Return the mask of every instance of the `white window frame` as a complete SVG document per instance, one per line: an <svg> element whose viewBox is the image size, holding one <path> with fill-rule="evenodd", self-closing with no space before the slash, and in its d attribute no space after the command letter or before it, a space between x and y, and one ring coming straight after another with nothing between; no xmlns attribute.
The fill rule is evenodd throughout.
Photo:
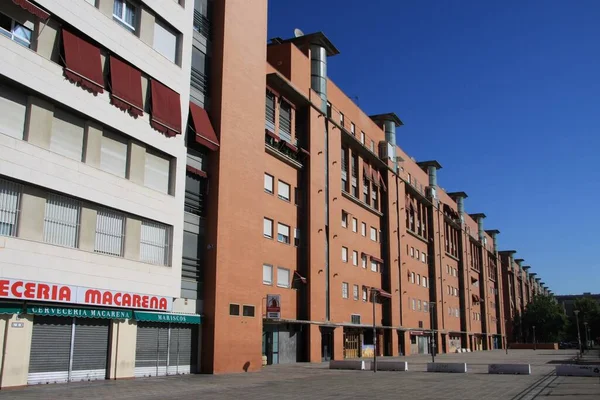
<svg viewBox="0 0 600 400"><path fill-rule="evenodd" d="M371 240L376 242L377 240L377 229L373 227L370 227L370 238Z"/></svg>
<svg viewBox="0 0 600 400"><path fill-rule="evenodd" d="M355 134L355 125L352 121L350 127L351 129L350 130L352 135L354 136Z"/></svg>
<svg viewBox="0 0 600 400"><path fill-rule="evenodd" d="M96 219L94 252L107 255L122 257L124 251L125 233L126 217L124 214L107 209L98 209Z"/></svg>
<svg viewBox="0 0 600 400"><path fill-rule="evenodd" d="M277 287L285 288L289 288L290 286L290 282L291 278L290 269L282 267L277 267ZM287 278L288 278L286 283L282 283L280 282L280 278L281 272L287 273Z"/></svg>
<svg viewBox="0 0 600 400"><path fill-rule="evenodd" d="M368 293L367 288L363 286L362 289L362 300L363 302L367 302L368 298Z"/></svg>
<svg viewBox="0 0 600 400"><path fill-rule="evenodd" d="M422 286L425 288L429 287L428 286L428 278L424 276L422 278Z"/></svg>
<svg viewBox="0 0 600 400"><path fill-rule="evenodd" d="M33 31L18 22L13 18L6 14L1 13L11 20L11 32L7 31L6 29L0 28L0 34L6 36L11 40L25 47L30 48L31 46L31 38L33 38ZM25 38L22 36L15 34L15 27L18 26L30 32L30 39Z"/></svg>
<svg viewBox="0 0 600 400"><path fill-rule="evenodd" d="M353 286L353 298L356 302L359 298L359 286L355 284Z"/></svg>
<svg viewBox="0 0 600 400"><path fill-rule="evenodd" d="M347 228L348 224L348 218L349 214L346 211L342 210L341 222L341 226L344 228Z"/></svg>
<svg viewBox="0 0 600 400"><path fill-rule="evenodd" d="M414 250L415 250L414 247L411 247L410 250L410 254L411 258L414 258L414 253L415 255Z"/></svg>
<svg viewBox="0 0 600 400"><path fill-rule="evenodd" d="M358 228L358 222L357 218L354 218L353 216L352 221L352 231L356 233Z"/></svg>
<svg viewBox="0 0 600 400"><path fill-rule="evenodd" d="M120 24L124 26L124 27L134 33L136 29L134 25L138 22L137 21L138 13L138 8L135 4L130 1L126 0L114 0L113 7L113 18ZM134 15L133 26L126 21L125 17L128 5L133 9L133 17ZM118 2L122 4L121 7L121 16L115 14L115 7Z"/></svg>
<svg viewBox="0 0 600 400"><path fill-rule="evenodd" d="M44 242L56 245L73 248L78 248L79 244L80 223L81 213L81 205L79 201L75 199L55 194L49 194L46 200L44 219ZM61 209L53 209L57 204Z"/></svg>
<svg viewBox="0 0 600 400"><path fill-rule="evenodd" d="M358 253L357 251L353 251L352 256L352 262L354 266L358 266Z"/></svg>
<svg viewBox="0 0 600 400"><path fill-rule="evenodd" d="M267 264L263 264L263 284L266 285L272 286L273 282L273 265ZM264 273L266 272L269 271L268 275L269 275L268 281L267 279L265 279L266 274Z"/></svg>
<svg viewBox="0 0 600 400"><path fill-rule="evenodd" d="M418 249L416 249L415 252L415 257L418 261L420 257L420 253Z"/></svg>
<svg viewBox="0 0 600 400"><path fill-rule="evenodd" d="M273 239L273 235L274 221L271 219L264 217L263 224L263 235L264 237L269 239ZM267 229L266 228L269 223L270 225L270 233L267 233Z"/></svg>
<svg viewBox="0 0 600 400"><path fill-rule="evenodd" d="M278 239L277 237L278 242L286 244L290 244L290 226L280 223L278 223ZM283 233L281 233L281 229L284 229L287 228L287 236Z"/></svg>
<svg viewBox="0 0 600 400"><path fill-rule="evenodd" d="M364 131L361 131L361 135L360 140L363 145L364 145L365 141L365 135Z"/></svg>
<svg viewBox="0 0 600 400"><path fill-rule="evenodd" d="M364 223L361 223L361 235L364 237L366 237L366 227L367 227L366 223L362 222Z"/></svg>
<svg viewBox="0 0 600 400"><path fill-rule="evenodd" d="M342 247L342 261L345 263L349 262L348 261L348 248L343 246Z"/></svg>
<svg viewBox="0 0 600 400"><path fill-rule="evenodd" d="M264 176L264 189L266 193L273 194L274 192L274 178L272 175L265 173ZM269 181L270 179L270 183Z"/></svg>
<svg viewBox="0 0 600 400"><path fill-rule="evenodd" d="M421 260L424 264L426 261L426 256L424 252L422 252L421 255Z"/></svg>
<svg viewBox="0 0 600 400"><path fill-rule="evenodd" d="M349 284L346 282L342 282L342 298L347 299L349 298Z"/></svg>
<svg viewBox="0 0 600 400"><path fill-rule="evenodd" d="M366 254L363 253L361 256L362 266L362 268L366 269L367 267L367 258Z"/></svg>
<svg viewBox="0 0 600 400"><path fill-rule="evenodd" d="M410 278L410 282L414 284L415 282L415 273L413 272L411 272Z"/></svg>
<svg viewBox="0 0 600 400"><path fill-rule="evenodd" d="M283 181L279 180L278 181L278 198L285 201L290 202L291 192L291 185ZM287 187L287 196L285 190Z"/></svg>
<svg viewBox="0 0 600 400"><path fill-rule="evenodd" d="M378 263L376 261L372 260L371 261L371 271L376 272L378 272Z"/></svg>
<svg viewBox="0 0 600 400"><path fill-rule="evenodd" d="M140 261L163 266L169 266L170 262L170 253L171 227L157 222L146 220L142 220L142 228L140 238ZM144 227L147 226L164 230L164 242L160 243L152 238L144 237ZM145 248L149 249L154 248L154 252L158 253L153 255L148 257L148 253L144 252ZM163 250L164 252L161 260L157 258Z"/></svg>

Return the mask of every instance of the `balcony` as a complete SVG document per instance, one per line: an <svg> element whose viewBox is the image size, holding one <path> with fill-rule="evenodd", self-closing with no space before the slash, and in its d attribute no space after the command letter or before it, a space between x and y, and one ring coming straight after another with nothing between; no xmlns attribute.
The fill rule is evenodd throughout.
<svg viewBox="0 0 600 400"><path fill-rule="evenodd" d="M192 67L191 72L191 77L190 82L191 86L199 91L203 94L206 95L208 91L208 81L207 76L196 69Z"/></svg>
<svg viewBox="0 0 600 400"><path fill-rule="evenodd" d="M211 28L209 19L197 10L194 10L194 17L193 26L196 31L200 33L207 38L209 38Z"/></svg>

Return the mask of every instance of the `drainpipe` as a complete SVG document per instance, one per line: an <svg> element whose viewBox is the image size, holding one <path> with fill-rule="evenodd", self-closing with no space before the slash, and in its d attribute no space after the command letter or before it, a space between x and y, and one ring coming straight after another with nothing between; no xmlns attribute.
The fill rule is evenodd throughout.
<svg viewBox="0 0 600 400"><path fill-rule="evenodd" d="M454 192L447 194L457 203L457 207L461 223L461 229L458 242L460 254L459 261L459 269L462 273L459 274L459 279L461 319L461 330L463 333L463 343L469 343L469 337L467 332L471 332L470 325L470 307L467 307L471 299L463 297L468 285L468 277L465 266L464 257L465 246L464 241L464 199L468 197L465 192Z"/></svg>

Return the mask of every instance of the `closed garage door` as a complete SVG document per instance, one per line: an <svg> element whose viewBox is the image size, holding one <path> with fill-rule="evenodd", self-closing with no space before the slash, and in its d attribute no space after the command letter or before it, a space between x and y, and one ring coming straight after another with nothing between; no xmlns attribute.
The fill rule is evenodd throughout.
<svg viewBox="0 0 600 400"><path fill-rule="evenodd" d="M191 372L192 358L192 345L193 327L189 325L180 325L172 324L171 329L169 355L169 367L168 371L169 375L184 374L188 374Z"/></svg>
<svg viewBox="0 0 600 400"><path fill-rule="evenodd" d="M35 315L34 319L28 379L28 384L53 383L73 381L104 379L106 375L109 333L109 320L56 317Z"/></svg>

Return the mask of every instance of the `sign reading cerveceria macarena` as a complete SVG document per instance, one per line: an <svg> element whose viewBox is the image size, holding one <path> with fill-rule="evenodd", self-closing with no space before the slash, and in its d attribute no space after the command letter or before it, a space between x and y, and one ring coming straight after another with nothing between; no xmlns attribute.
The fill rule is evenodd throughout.
<svg viewBox="0 0 600 400"><path fill-rule="evenodd" d="M34 300L81 304L96 306L103 306L165 311L171 311L173 298L169 297L110 290L91 288L78 286L39 282L15 279L0 279L0 298L5 298L25 300Z"/></svg>
<svg viewBox="0 0 600 400"><path fill-rule="evenodd" d="M33 306L31 307L27 307L27 314L37 315L52 316L87 318L118 319L132 319L132 312L128 310L91 309L68 308L56 307Z"/></svg>

